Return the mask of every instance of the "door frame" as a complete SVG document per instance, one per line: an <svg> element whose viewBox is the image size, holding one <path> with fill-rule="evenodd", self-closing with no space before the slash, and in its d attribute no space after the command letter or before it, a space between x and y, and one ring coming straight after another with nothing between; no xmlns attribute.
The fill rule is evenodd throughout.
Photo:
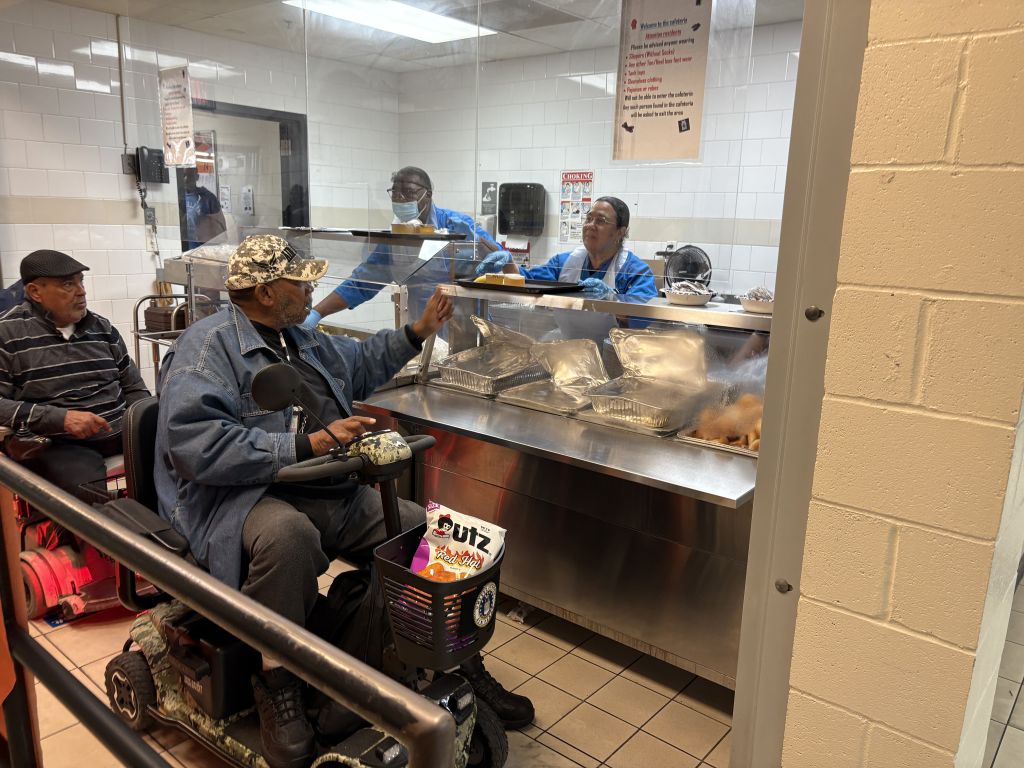
<svg viewBox="0 0 1024 768"><path fill-rule="evenodd" d="M731 752L732 768L773 768L781 764L804 542L817 447L832 302L835 290L859 88L867 37L870 0L806 0L805 5L781 231L776 296L766 388L764 435L759 456L741 630ZM814 306L824 312L820 319L810 320L807 311Z"/></svg>

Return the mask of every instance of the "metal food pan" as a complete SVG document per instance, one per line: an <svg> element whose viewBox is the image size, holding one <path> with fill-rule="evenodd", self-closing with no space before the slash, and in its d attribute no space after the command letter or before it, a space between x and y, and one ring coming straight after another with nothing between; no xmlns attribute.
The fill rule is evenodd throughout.
<svg viewBox="0 0 1024 768"><path fill-rule="evenodd" d="M545 378L548 374L538 365L533 365L521 370L496 376L491 376L464 370L454 366L438 365L437 370L441 373L441 378L444 383L460 387L469 391L487 395L494 395L505 389Z"/></svg>
<svg viewBox="0 0 1024 768"><path fill-rule="evenodd" d="M756 458L759 456L758 452L747 448L702 439L689 436L683 432L679 432L674 439L683 443L700 446Z"/></svg>
<svg viewBox="0 0 1024 768"><path fill-rule="evenodd" d="M685 386L646 378L625 376L611 381L591 391L590 395L595 413L655 430L676 431L683 427L706 403L721 395L721 385L710 383L702 387Z"/></svg>
<svg viewBox="0 0 1024 768"><path fill-rule="evenodd" d="M497 396L498 401L555 415L570 416L584 408L589 407L589 399L585 397L576 397L571 393L562 391L551 381L540 380L504 391Z"/></svg>
<svg viewBox="0 0 1024 768"><path fill-rule="evenodd" d="M575 413L575 418L581 421L624 430L635 433L639 433L657 437L667 437L676 431L677 427L661 428L648 427L642 424L625 420L612 416L602 415L589 408Z"/></svg>

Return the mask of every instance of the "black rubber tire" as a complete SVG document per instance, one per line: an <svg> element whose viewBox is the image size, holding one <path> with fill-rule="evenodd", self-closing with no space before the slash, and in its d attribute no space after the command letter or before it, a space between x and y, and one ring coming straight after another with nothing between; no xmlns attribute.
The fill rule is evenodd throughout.
<svg viewBox="0 0 1024 768"><path fill-rule="evenodd" d="M21 566L26 604L27 618L31 620L41 618L47 611L46 600L42 585L36 573L22 561Z"/></svg>
<svg viewBox="0 0 1024 768"><path fill-rule="evenodd" d="M151 671L144 655L139 651L127 651L116 656L107 664L104 675L105 687L111 708L129 727L136 731L145 731L155 722L149 712L149 707L155 707L157 700L156 690Z"/></svg>
<svg viewBox="0 0 1024 768"><path fill-rule="evenodd" d="M508 740L503 724L490 706L478 698L476 702L477 710L477 716L470 742L467 768L502 768L507 760L508 756Z"/></svg>

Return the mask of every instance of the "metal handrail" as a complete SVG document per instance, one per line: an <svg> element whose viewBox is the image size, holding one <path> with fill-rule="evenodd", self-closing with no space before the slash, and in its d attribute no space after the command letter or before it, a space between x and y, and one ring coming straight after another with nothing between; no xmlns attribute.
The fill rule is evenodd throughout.
<svg viewBox="0 0 1024 768"><path fill-rule="evenodd" d="M410 768L436 768L453 765L456 728L453 716L433 703L246 596L214 579L211 575L177 557L170 556L164 548L107 519L99 508L93 508L0 454L0 485L5 485L56 522L146 578L150 582L219 625L250 646L275 659L301 678L408 747Z"/></svg>

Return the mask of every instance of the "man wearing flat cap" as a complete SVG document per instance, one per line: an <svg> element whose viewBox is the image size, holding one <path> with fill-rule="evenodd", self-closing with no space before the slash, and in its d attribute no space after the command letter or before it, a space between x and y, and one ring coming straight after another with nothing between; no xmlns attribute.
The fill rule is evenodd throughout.
<svg viewBox="0 0 1024 768"><path fill-rule="evenodd" d="M16 431L26 431L50 438L40 443L40 448L21 460L24 465L53 483L87 500L89 496L79 486L105 477L104 458L121 453L121 421L127 405L150 395L139 371L129 357L123 339L107 319L88 311L82 273L89 268L65 253L53 250L37 250L25 257L19 266L26 299L0 316L0 424Z"/></svg>

